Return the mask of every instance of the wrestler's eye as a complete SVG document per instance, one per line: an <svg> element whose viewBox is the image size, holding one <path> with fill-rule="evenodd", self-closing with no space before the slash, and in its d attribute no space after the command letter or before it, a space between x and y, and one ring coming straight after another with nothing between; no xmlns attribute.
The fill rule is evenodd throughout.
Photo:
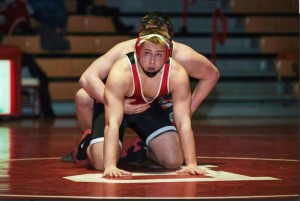
<svg viewBox="0 0 300 201"><path fill-rule="evenodd" d="M163 56L163 54L161 53L156 53L156 55L155 56L159 58L162 58Z"/></svg>
<svg viewBox="0 0 300 201"><path fill-rule="evenodd" d="M149 56L151 56L152 55L150 51L144 51L144 55Z"/></svg>

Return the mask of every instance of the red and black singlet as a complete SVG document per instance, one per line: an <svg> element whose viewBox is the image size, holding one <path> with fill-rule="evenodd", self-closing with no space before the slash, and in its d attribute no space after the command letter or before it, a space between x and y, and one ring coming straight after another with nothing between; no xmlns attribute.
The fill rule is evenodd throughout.
<svg viewBox="0 0 300 201"><path fill-rule="evenodd" d="M127 54L126 55L131 65L131 69L133 80L133 91L131 95L126 97L127 98L133 98L137 100L133 103L136 104L147 103L151 103L155 100L161 97L169 94L169 79L171 68L171 63L170 59L168 60L162 68L162 73L160 81L160 83L156 96L154 97L149 101L145 98L143 93L141 80L138 68L135 52L131 52Z"/></svg>

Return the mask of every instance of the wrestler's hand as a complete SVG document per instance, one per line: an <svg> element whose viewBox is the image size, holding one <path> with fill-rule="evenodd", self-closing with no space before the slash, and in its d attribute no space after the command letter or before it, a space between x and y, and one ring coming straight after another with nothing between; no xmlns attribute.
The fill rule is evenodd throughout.
<svg viewBox="0 0 300 201"><path fill-rule="evenodd" d="M136 101L134 100L136 99L125 99L124 102L124 113L127 114L135 114L143 112L147 110L150 106L151 105L147 103L137 104L131 104Z"/></svg>
<svg viewBox="0 0 300 201"><path fill-rule="evenodd" d="M116 167L108 167L110 168L105 168L103 175L103 177L112 178L120 177L124 176L128 176L132 175L132 173L118 168Z"/></svg>
<svg viewBox="0 0 300 201"><path fill-rule="evenodd" d="M176 171L177 174L185 174L185 173L193 175L206 175L209 173L205 170L201 169L196 165L190 165L182 167L182 169Z"/></svg>

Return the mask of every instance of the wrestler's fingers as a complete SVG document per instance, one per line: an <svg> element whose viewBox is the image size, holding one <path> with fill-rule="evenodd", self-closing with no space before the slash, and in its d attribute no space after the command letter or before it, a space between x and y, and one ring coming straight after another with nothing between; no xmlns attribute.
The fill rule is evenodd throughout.
<svg viewBox="0 0 300 201"><path fill-rule="evenodd" d="M137 100L135 99L125 99L125 102L130 103L135 102Z"/></svg>

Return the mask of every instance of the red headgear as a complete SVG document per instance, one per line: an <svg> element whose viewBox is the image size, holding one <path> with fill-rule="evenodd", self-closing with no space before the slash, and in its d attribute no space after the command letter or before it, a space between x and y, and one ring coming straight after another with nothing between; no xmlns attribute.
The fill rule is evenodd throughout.
<svg viewBox="0 0 300 201"><path fill-rule="evenodd" d="M168 39L159 34L147 34L149 35L145 35L140 37L139 36L136 42L135 46L137 57L138 58L140 57L141 47L142 49L142 44L148 39L153 37L157 37L161 39L166 45L166 59L165 61L166 63L171 55L172 51L172 42Z"/></svg>

